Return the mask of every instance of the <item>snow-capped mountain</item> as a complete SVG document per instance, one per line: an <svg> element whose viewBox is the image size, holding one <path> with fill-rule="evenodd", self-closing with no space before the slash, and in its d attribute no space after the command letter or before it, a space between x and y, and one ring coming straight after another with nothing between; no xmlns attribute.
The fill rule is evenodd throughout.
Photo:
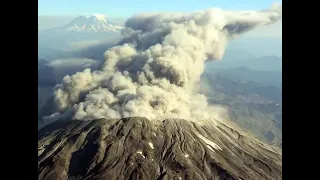
<svg viewBox="0 0 320 180"><path fill-rule="evenodd" d="M98 14L92 14L94 15L86 16L80 16L74 19L63 27L46 30L44 31L50 31L69 32L99 32L99 33L103 32L107 32L120 33L123 27L115 24L109 21L106 15Z"/></svg>
<svg viewBox="0 0 320 180"><path fill-rule="evenodd" d="M59 49L65 51L69 51L75 48L73 44L80 44L80 47L87 46L88 43L93 42L108 41L112 38L117 38L121 37L121 31L123 27L114 23L110 22L106 15L96 14L88 16L80 16L74 19L65 25L61 27L43 30L38 31L38 46L42 49ZM47 51L43 52L38 47L39 51L38 56L46 58L48 53Z"/></svg>
<svg viewBox="0 0 320 180"><path fill-rule="evenodd" d="M67 26L61 27L66 31L78 31L97 32L116 32L114 33L120 32L123 27L115 24L108 21L108 19L106 15L96 14L89 16L80 16L76 18L66 25Z"/></svg>

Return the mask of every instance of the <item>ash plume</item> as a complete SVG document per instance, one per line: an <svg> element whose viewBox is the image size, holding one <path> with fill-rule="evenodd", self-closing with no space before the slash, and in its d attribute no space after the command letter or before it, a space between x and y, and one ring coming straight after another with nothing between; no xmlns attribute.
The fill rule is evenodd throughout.
<svg viewBox="0 0 320 180"><path fill-rule="evenodd" d="M71 75L79 71L83 71L83 70L88 68L93 69L97 69L99 65L100 62L96 60L84 58L65 58L61 59L57 59L49 61L43 60L38 61L38 86L54 86L62 80L64 76L69 75L67 74Z"/></svg>
<svg viewBox="0 0 320 180"><path fill-rule="evenodd" d="M196 92L196 87L204 70L204 61L209 60L217 60L221 59L228 41L241 34L257 27L274 23L282 17L281 6L274 7L261 11L226 11L216 8L190 13L144 13L133 16L125 23L124 37L119 45L107 50L104 54L105 60L98 70L86 69L71 76L65 76L60 84L55 87L54 96L55 113L49 116L44 117L44 120L67 119L87 120L105 118L119 118L137 116L143 116L149 119L180 118L192 120L206 119L218 116L221 109L208 105L206 96Z"/></svg>

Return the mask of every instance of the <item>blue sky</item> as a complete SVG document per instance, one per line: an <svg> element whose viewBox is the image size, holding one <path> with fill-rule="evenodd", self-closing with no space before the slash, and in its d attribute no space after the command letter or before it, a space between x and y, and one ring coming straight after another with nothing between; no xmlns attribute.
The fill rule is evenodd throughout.
<svg viewBox="0 0 320 180"><path fill-rule="evenodd" d="M162 11L168 11L172 12L181 11L192 11L210 8L211 7L219 7L223 9L230 10L255 10L264 9L268 7L275 2L281 2L283 1L267 0L162 0L158 1L142 0L38 0L38 15L43 16L43 15L50 16L71 16L83 14L92 14L97 13L102 14L106 14L113 17L121 17L125 18L139 12Z"/></svg>

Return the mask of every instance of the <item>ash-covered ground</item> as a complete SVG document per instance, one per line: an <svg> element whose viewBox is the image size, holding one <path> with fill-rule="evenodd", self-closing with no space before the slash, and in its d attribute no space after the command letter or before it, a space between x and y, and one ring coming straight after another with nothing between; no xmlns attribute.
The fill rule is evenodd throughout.
<svg viewBox="0 0 320 180"><path fill-rule="evenodd" d="M139 117L117 119L106 119L87 121L57 121L39 130L38 149L38 179L44 180L75 179L91 180L106 179L117 179L121 180L130 179L148 180L165 179L188 179L192 180L230 179L256 180L263 179L282 179L282 154L281 150L265 144L226 124L216 120L199 121L195 122L179 119L170 119L153 121Z"/></svg>

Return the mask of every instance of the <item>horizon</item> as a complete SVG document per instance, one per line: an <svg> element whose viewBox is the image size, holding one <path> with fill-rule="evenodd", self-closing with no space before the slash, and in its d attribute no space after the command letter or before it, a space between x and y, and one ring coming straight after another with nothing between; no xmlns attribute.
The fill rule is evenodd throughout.
<svg viewBox="0 0 320 180"><path fill-rule="evenodd" d="M46 0L39 0L38 15L38 30L48 29L62 27L77 17L84 15L102 14L107 16L110 21L119 25L123 25L127 19L135 14L143 12L189 12L207 9L214 7L220 8L224 10L263 10L269 8L275 3L282 3L282 0L278 1L272 0L264 0L259 2L252 0L242 0L241 2L234 0L216 1L200 0L196 1L184 2L182 0L178 0L172 3L168 0L164 0L155 6L153 1L150 5L150 2L145 0L139 0L132 2L125 0L121 2L113 1L109 1L93 0L89 2L82 0L77 0L71 8L70 4L76 0L71 0L66 2L61 0L54 1L54 2ZM258 28L245 34L245 36L256 37L273 37L282 38L282 19L280 21L274 24Z"/></svg>
<svg viewBox="0 0 320 180"><path fill-rule="evenodd" d="M119 18L128 18L133 15L137 13L144 12L185 12L196 11L215 7L216 8L220 8L226 10L261 10L269 8L272 4L277 3L282 3L282 0L278 1L272 0L254 1L256 0L243 0L240 2L236 0L213 1L205 0L189 1L177 0L173 2L168 0L163 0L155 5L155 3L150 1L142 0L138 0L134 1L124 0L120 2L112 0L107 1L95 0L88 1L80 0L71 0L67 1L59 0L55 0L54 2L46 0L38 0L38 16L77 16L87 14L104 14L110 17Z"/></svg>
<svg viewBox="0 0 320 180"><path fill-rule="evenodd" d="M264 37L277 38L281 38L282 40L282 20L281 20L276 23L271 25L260 27L244 34L243 36L246 37ZM38 30L42 30L61 27L65 25L71 21L78 16L38 16ZM108 19L112 22L117 24L120 25L124 25L125 20L127 19L109 17Z"/></svg>

